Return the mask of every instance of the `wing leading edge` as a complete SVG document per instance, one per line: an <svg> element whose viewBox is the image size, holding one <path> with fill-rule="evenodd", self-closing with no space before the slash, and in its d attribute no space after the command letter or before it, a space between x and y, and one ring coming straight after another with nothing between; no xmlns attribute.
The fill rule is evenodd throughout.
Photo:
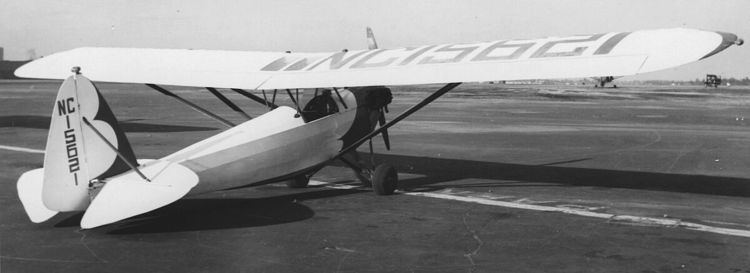
<svg viewBox="0 0 750 273"><path fill-rule="evenodd" d="M603 75L626 76L674 67L706 58L742 41L735 34L691 29L678 28L627 32L621 32L521 40L506 40L467 44L449 44L389 49L380 49L327 53L300 53L128 48L80 48L58 53L36 60L21 67L15 72L17 76L27 78L63 79L70 75L70 67L79 66L88 78L96 81L158 84L226 88L265 89L310 88L340 86L401 85L457 82L594 77Z"/></svg>

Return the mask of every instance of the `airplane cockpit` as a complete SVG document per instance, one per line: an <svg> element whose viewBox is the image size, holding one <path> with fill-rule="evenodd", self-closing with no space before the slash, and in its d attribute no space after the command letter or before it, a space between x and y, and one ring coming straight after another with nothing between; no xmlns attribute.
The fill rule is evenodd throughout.
<svg viewBox="0 0 750 273"><path fill-rule="evenodd" d="M307 122L313 121L326 116L339 112L339 108L331 93L331 90L327 89L323 89L322 92L318 93L307 103L302 111L303 118Z"/></svg>

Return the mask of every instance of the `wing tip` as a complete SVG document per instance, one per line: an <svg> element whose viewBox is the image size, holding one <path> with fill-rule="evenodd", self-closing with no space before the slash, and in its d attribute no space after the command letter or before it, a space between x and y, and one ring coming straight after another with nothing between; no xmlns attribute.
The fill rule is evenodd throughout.
<svg viewBox="0 0 750 273"><path fill-rule="evenodd" d="M54 65L57 60L58 63L61 59L65 60L66 54L81 50L91 49L94 47L80 47L54 53L34 60L24 64L17 68L13 73L17 77L21 78L44 79L65 79L71 74L69 69L73 66L66 67L60 71L51 71L50 68Z"/></svg>
<svg viewBox="0 0 750 273"><path fill-rule="evenodd" d="M744 42L744 40L740 38L735 34L726 32L716 31L712 31L721 36L722 40L713 51L710 52L701 58L699 59L701 60L705 59L714 55L720 52L733 45L741 46Z"/></svg>
<svg viewBox="0 0 750 273"><path fill-rule="evenodd" d="M17 68L13 73L16 77L21 78L33 78L29 76L29 67L36 61L30 61L32 62L26 63Z"/></svg>

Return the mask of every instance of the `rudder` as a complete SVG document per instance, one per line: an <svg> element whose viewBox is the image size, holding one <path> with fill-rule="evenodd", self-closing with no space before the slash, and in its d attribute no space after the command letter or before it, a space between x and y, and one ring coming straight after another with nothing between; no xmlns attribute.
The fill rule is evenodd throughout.
<svg viewBox="0 0 750 273"><path fill-rule="evenodd" d="M66 79L59 89L53 110L45 154L42 199L46 207L55 211L69 211L84 210L89 204L89 181L113 176L129 170L127 164L83 121L84 117L94 127L129 161L136 162L134 154L131 147L108 105L91 81L80 75L75 75Z"/></svg>

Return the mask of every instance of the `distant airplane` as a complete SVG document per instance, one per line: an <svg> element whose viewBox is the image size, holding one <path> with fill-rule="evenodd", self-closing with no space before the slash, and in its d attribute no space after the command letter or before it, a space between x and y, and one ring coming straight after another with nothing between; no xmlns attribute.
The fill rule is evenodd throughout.
<svg viewBox="0 0 750 273"><path fill-rule="evenodd" d="M368 42L368 49L371 50L378 49L378 46L374 36L374 34L371 28L367 26L366 30L366 34Z"/></svg>
<svg viewBox="0 0 750 273"><path fill-rule="evenodd" d="M17 183L18 194L32 222L44 222L59 212L84 211L81 228L94 228L147 212L169 204L185 196L241 187L286 181L290 187L305 187L312 175L332 161L341 160L355 170L365 184L381 195L392 194L398 187L397 170L388 164L365 166L352 155L359 146L380 134L389 146L387 129L430 103L463 82L478 82L618 76L632 75L678 66L711 56L742 40L730 33L678 28L519 40L505 40L466 44L449 44L389 49L380 49L368 29L368 50L310 53L120 48L80 48L54 54L24 65L15 72L17 76L28 78L64 79L54 104L43 167L23 173ZM141 83L178 100L227 126L227 130L159 159L138 160L110 108L91 80L105 82ZM249 121L236 125L165 89L161 85L203 87ZM388 122L384 118L393 95L386 85L409 85L445 83L443 87ZM270 109L266 114L252 118L219 92L217 88L226 88L259 102ZM299 89L310 89L314 97L305 105L299 105ZM290 96L293 107L277 106L274 99L280 93Z"/></svg>
<svg viewBox="0 0 750 273"><path fill-rule="evenodd" d="M604 88L608 82L609 83L610 83L614 81L614 80L619 77L608 76L605 76L601 77L596 77L592 78L593 80L597 82L597 84L595 84L595 87L599 87ZM617 88L617 85L613 85L614 88Z"/></svg>

